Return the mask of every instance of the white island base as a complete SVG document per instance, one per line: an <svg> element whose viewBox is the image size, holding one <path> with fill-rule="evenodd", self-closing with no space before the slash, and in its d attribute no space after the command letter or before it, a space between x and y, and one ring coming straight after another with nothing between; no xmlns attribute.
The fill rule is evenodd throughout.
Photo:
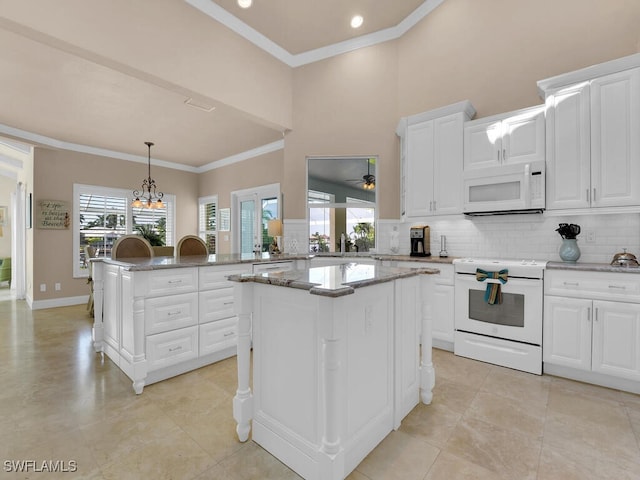
<svg viewBox="0 0 640 480"><path fill-rule="evenodd" d="M419 402L421 388L423 403L431 403L434 372L431 360L430 320L427 306L422 304L422 290L427 288L430 275L418 275L351 289L351 293L334 295L243 280L236 285L236 305L239 319L238 368L238 391L232 403L239 439L246 442L252 429L253 440L307 480L343 480L379 443ZM250 387L250 349L253 340L253 393ZM419 356L422 332L422 362Z"/></svg>

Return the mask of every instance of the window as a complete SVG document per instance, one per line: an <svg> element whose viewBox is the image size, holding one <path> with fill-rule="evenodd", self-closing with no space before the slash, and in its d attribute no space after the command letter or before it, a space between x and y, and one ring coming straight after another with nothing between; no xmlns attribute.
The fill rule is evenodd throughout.
<svg viewBox="0 0 640 480"><path fill-rule="evenodd" d="M341 247L341 235L345 234L345 246L347 250L365 252L375 247L375 223L376 215L375 172L376 158L356 157L352 158L313 158L308 160L308 192L309 252L330 252L339 251Z"/></svg>
<svg viewBox="0 0 640 480"><path fill-rule="evenodd" d="M110 257L113 244L122 235L136 233L154 234L158 237L160 242L166 245L173 245L175 240L174 226L175 210L175 196L165 194L163 200L165 207L161 209L144 209L131 207L131 191L104 187L74 184L74 219L73 223L74 233L73 247L75 252L74 257L73 271L74 277L85 277L89 276L88 261L85 255L85 246L91 246L95 248L98 257Z"/></svg>
<svg viewBox="0 0 640 480"><path fill-rule="evenodd" d="M217 196L210 196L208 197L203 197L199 199L199 235L206 243L210 254L216 254L217 228Z"/></svg>

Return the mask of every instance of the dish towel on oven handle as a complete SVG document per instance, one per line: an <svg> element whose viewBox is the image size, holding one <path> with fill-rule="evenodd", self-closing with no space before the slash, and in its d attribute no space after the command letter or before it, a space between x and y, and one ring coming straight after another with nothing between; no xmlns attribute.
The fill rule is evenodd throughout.
<svg viewBox="0 0 640 480"><path fill-rule="evenodd" d="M491 282L487 284L484 298L486 302L491 305L496 304L502 304L502 299L501 284L507 283L508 279L508 269L505 269L498 271L489 272L478 268L476 271L476 281L482 282L490 279L497 280L501 283L495 282Z"/></svg>

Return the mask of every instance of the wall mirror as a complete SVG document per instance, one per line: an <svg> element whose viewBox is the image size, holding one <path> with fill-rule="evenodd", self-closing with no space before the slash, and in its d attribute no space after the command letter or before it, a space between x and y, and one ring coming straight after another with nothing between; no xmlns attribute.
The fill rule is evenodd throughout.
<svg viewBox="0 0 640 480"><path fill-rule="evenodd" d="M343 245L345 251L367 252L375 247L377 168L377 157L336 157L322 158L316 157L308 158L307 199L309 230L309 252L340 252ZM340 241L344 233L344 242Z"/></svg>

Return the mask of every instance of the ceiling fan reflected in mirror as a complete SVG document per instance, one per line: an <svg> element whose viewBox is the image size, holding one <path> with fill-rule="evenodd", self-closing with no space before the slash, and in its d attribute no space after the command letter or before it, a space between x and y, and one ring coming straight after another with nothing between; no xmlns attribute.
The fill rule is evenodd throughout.
<svg viewBox="0 0 640 480"><path fill-rule="evenodd" d="M367 174L363 175L361 179L351 179L346 181L355 182L362 185L362 188L366 190L373 190L375 187L375 175L371 174L370 169L370 165L373 163L375 166L375 158L366 158L367 166Z"/></svg>

